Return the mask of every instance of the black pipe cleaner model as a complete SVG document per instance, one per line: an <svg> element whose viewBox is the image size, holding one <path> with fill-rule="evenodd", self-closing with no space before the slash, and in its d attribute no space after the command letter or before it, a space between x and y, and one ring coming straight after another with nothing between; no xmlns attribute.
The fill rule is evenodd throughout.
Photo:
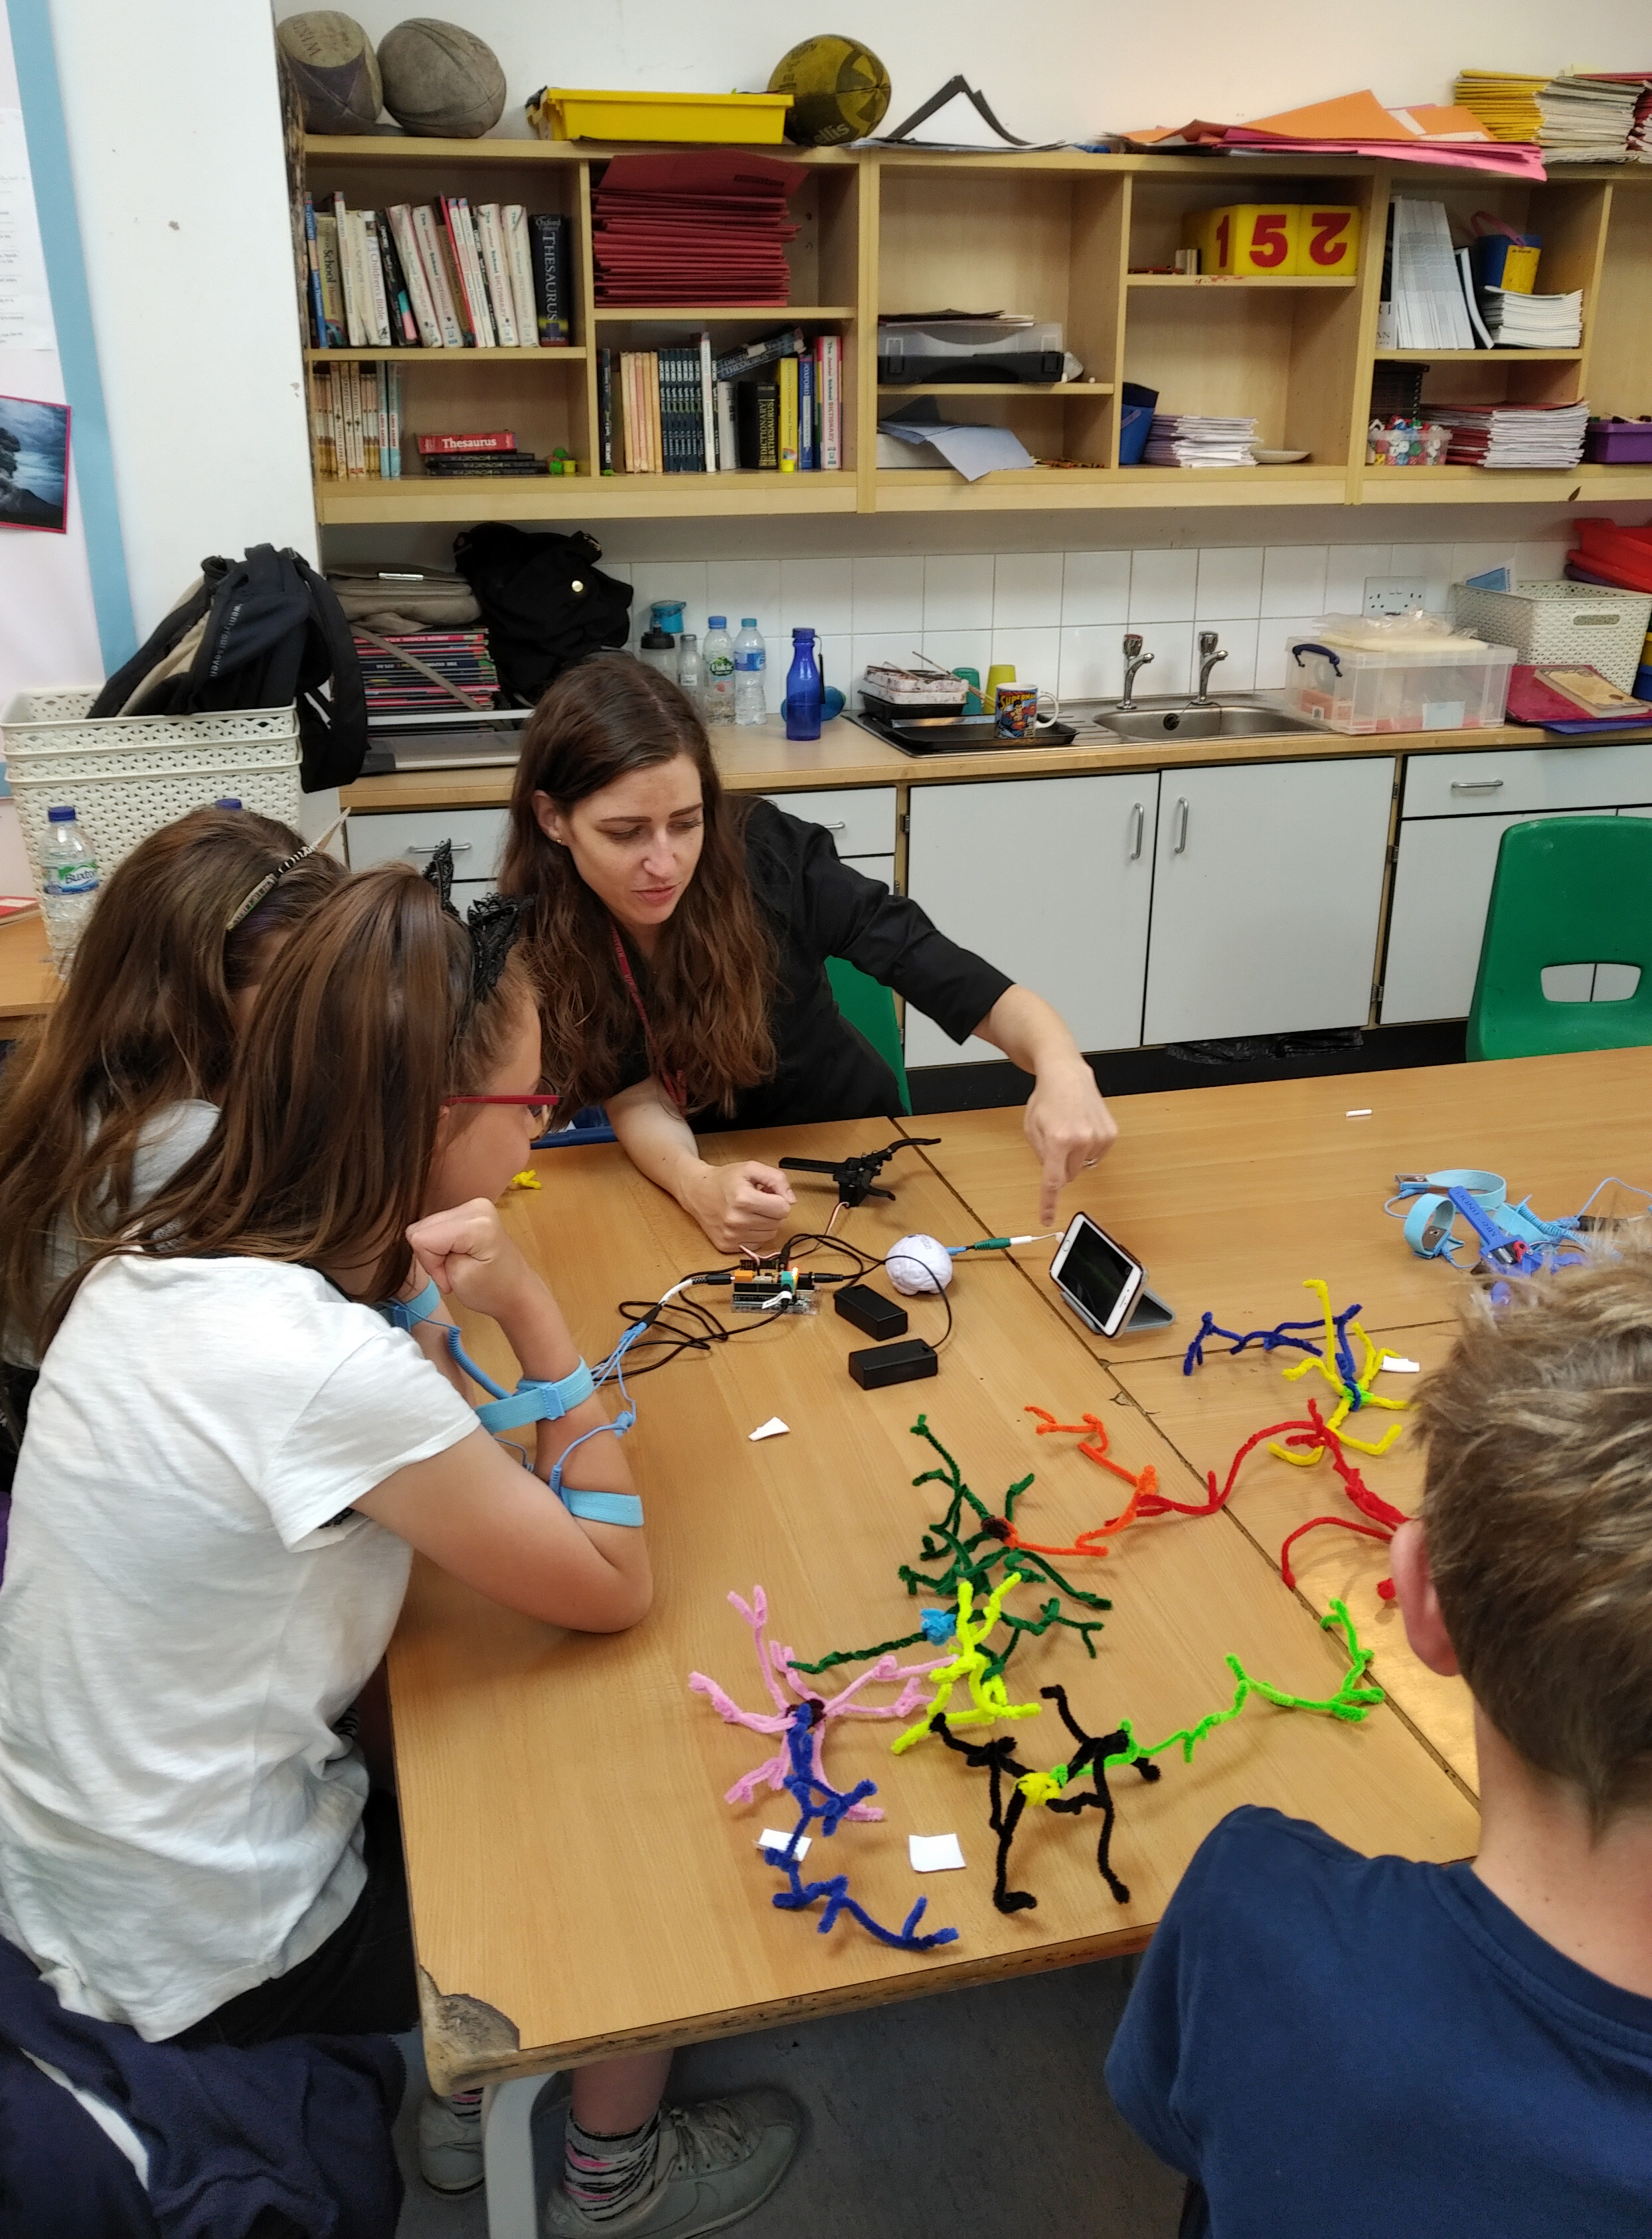
<svg viewBox="0 0 1652 2239"><path fill-rule="evenodd" d="M1103 1736L1087 1735L1072 1717L1065 1688L1057 1684L1040 1690L1043 1698L1055 1703L1061 1719L1079 1746L1065 1763L1045 1771L1024 1766L1014 1756L1015 1737L1011 1734L981 1744L965 1741L950 1732L945 1713L936 1713L930 1729L974 1769L988 1769L990 1778L990 1827L998 1839L993 1899L997 1910L1007 1913L1037 1907L1032 1892L1007 1889L1007 1866L1018 1823L1028 1803L1073 1816L1093 1805L1103 1812L1097 1856L1098 1869L1118 1903L1129 1903L1130 1891L1111 1866L1110 1853L1117 1812L1106 1781L1106 1760L1131 1748L1131 1737L1122 1730ZM1136 1768L1145 1781L1158 1780L1162 1770L1144 1757L1135 1759ZM1067 1796L1061 1791L1088 1772L1094 1792ZM1003 1791L1006 1777L1012 1784L1006 1804Z"/></svg>
<svg viewBox="0 0 1652 2239"><path fill-rule="evenodd" d="M487 998L494 990L521 929L521 920L531 907L530 898L489 894L470 905L463 921L453 905L454 860L451 840L444 839L434 849L422 875L436 890L444 913L465 924L471 943L470 1007Z"/></svg>

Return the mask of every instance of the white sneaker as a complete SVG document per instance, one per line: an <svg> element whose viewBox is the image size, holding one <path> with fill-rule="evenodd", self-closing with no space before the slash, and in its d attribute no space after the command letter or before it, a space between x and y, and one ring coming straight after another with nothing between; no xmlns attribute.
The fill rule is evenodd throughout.
<svg viewBox="0 0 1652 2239"><path fill-rule="evenodd" d="M421 2176L427 2185L441 2195L456 2196L474 2191L484 2183L483 2136L480 2104L473 2110L461 2112L447 2100L428 2093L420 2106L418 2120L418 2157Z"/></svg>
<svg viewBox="0 0 1652 2239"><path fill-rule="evenodd" d="M581 2235L608 2235L608 2239L696 2239L734 2223L767 2198L779 2185L800 2144L806 2122L802 2109L787 2094L775 2088L761 2087L685 2107L662 2107L654 2177L648 2191L619 2216L603 2221L588 2217L557 2183L546 2200L541 2228L547 2239L581 2239Z"/></svg>

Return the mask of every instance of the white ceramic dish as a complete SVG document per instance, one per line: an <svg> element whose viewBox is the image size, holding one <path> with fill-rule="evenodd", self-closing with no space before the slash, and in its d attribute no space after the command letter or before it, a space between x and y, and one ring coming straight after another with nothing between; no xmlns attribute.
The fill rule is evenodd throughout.
<svg viewBox="0 0 1652 2239"><path fill-rule="evenodd" d="M1310 450L1258 449L1254 452L1255 462L1261 466L1282 466L1304 462L1311 457Z"/></svg>

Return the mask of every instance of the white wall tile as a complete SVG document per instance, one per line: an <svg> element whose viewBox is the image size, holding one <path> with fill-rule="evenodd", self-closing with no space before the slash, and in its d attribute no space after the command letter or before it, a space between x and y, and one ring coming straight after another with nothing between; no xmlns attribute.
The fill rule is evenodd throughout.
<svg viewBox="0 0 1652 2239"><path fill-rule="evenodd" d="M1329 552L1326 546L1294 545L1267 548L1264 568L1260 611L1263 617L1280 617L1323 612Z"/></svg>
<svg viewBox="0 0 1652 2239"><path fill-rule="evenodd" d="M1061 629L1058 694L1064 704L1078 699L1118 699L1123 689L1122 627L1116 624L1071 625Z"/></svg>
<svg viewBox="0 0 1652 2239"><path fill-rule="evenodd" d="M1015 553L998 555L995 562L992 622L994 629L1058 627L1061 618L1063 556L1060 553Z"/></svg>
<svg viewBox="0 0 1652 2239"><path fill-rule="evenodd" d="M990 628L993 614L994 560L991 554L961 555L932 554L925 558L923 581L923 627L926 633L937 629L953 631Z"/></svg>
<svg viewBox="0 0 1652 2239"><path fill-rule="evenodd" d="M1191 616L1195 602L1198 555L1196 550L1136 550L1132 556L1128 621L1133 628L1148 622L1162 622Z"/></svg>
<svg viewBox="0 0 1652 2239"><path fill-rule="evenodd" d="M853 677L858 673L853 666L852 637L846 632L833 632L816 636L815 651L824 685L841 690L853 701ZM782 652L771 657L773 676L768 689L768 703L772 712L778 712L785 697L786 678L791 665L793 648L788 633Z"/></svg>
<svg viewBox="0 0 1652 2239"><path fill-rule="evenodd" d="M1126 550L1111 551L1068 551L1065 555L1061 616L1063 625L1082 626L1126 621L1128 618L1131 555Z"/></svg>
<svg viewBox="0 0 1652 2239"><path fill-rule="evenodd" d="M991 666L1006 662L1015 667L1016 681L1056 691L1060 656L1060 629L1055 626L1005 630L995 627L992 634Z"/></svg>
<svg viewBox="0 0 1652 2239"><path fill-rule="evenodd" d="M1252 689L1254 683L1258 628L1267 627L1252 619L1235 619L1215 622L1202 617L1195 621L1192 681L1197 687L1198 663L1197 639L1203 629L1214 628L1218 635L1220 648L1227 656L1211 672L1211 688L1212 695Z"/></svg>
<svg viewBox="0 0 1652 2239"><path fill-rule="evenodd" d="M1263 548L1211 548L1199 552L1194 614L1197 620L1208 621L1255 617L1259 614L1264 554Z"/></svg>
<svg viewBox="0 0 1652 2239"><path fill-rule="evenodd" d="M634 563L633 573L632 641L634 645L648 625L651 601L680 598L685 603L684 626L703 634L705 629L707 563L702 561L674 561Z"/></svg>
<svg viewBox="0 0 1652 2239"><path fill-rule="evenodd" d="M910 668L916 641L912 633L900 630L853 633L851 651L852 674L858 679L870 662L888 663ZM840 677L835 680L847 688L847 679Z"/></svg>
<svg viewBox="0 0 1652 2239"><path fill-rule="evenodd" d="M853 562L849 558L784 558L780 563L781 630L786 636L794 626L813 627L819 633L847 634L853 625Z"/></svg>
<svg viewBox="0 0 1652 2239"><path fill-rule="evenodd" d="M1329 548L1324 592L1324 613L1360 615L1363 610L1366 580L1391 575L1391 547L1385 544L1333 546Z"/></svg>
<svg viewBox="0 0 1652 2239"><path fill-rule="evenodd" d="M1293 637L1310 634L1319 620L1318 613L1286 618L1264 618L1259 624L1256 660L1255 688L1259 690L1277 689L1284 684L1287 662L1287 645Z"/></svg>
<svg viewBox="0 0 1652 2239"><path fill-rule="evenodd" d="M979 681L984 681L992 660L992 633L986 628L970 630L926 631L920 642L921 649L927 658L951 671L961 667L974 668Z"/></svg>
<svg viewBox="0 0 1652 2239"><path fill-rule="evenodd" d="M772 649L780 633L780 562L775 559L757 558L733 561L713 561L707 562L706 613L725 613L731 635L739 633L744 617L753 615L766 642ZM705 628L704 615L690 627Z"/></svg>
<svg viewBox="0 0 1652 2239"><path fill-rule="evenodd" d="M1515 546L1516 580L1558 581L1563 579L1568 552L1570 548L1569 535L1541 541L1521 541Z"/></svg>
<svg viewBox="0 0 1652 2239"><path fill-rule="evenodd" d="M1143 650L1155 656L1151 665L1140 669L1134 682L1136 697L1165 694L1185 694L1193 684L1192 654L1193 624L1191 620L1138 623L1132 615L1132 627L1144 638Z"/></svg>
<svg viewBox="0 0 1652 2239"><path fill-rule="evenodd" d="M855 633L899 631L921 633L924 613L924 563L915 555L898 557L856 557L853 562L853 616Z"/></svg>

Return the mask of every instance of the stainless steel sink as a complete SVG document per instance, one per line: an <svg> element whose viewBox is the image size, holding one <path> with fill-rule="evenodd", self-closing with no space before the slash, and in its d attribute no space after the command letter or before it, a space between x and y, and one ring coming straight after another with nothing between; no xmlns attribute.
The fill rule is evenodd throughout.
<svg viewBox="0 0 1652 2239"><path fill-rule="evenodd" d="M1081 707L1064 707L1064 718L1074 723L1081 740L1104 741L1110 736L1123 741L1253 737L1313 731L1318 727L1256 699L1225 698L1209 707L1191 707L1184 697L1139 698L1132 708L1124 711L1106 702L1086 702Z"/></svg>

